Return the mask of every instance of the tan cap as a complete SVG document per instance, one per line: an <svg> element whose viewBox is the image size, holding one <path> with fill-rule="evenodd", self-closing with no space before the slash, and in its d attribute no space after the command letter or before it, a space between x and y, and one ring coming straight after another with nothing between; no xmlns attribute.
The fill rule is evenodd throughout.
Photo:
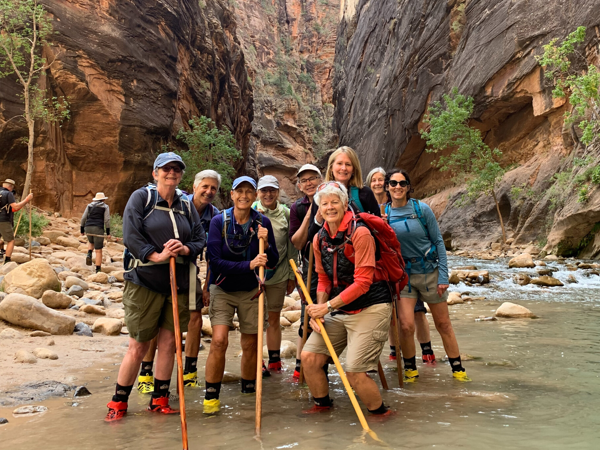
<svg viewBox="0 0 600 450"><path fill-rule="evenodd" d="M323 176L322 175L320 171L315 165L309 164L305 164L299 169L296 176L298 177L302 172L307 171L313 171L317 173L318 173L319 176Z"/></svg>
<svg viewBox="0 0 600 450"><path fill-rule="evenodd" d="M7 179L2 183L6 183L14 185L13 186L15 185L15 181L11 179Z"/></svg>

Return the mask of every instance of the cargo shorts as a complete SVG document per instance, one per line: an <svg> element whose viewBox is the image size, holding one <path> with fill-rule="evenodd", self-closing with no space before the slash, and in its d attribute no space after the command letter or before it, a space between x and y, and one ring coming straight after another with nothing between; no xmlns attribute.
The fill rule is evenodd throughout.
<svg viewBox="0 0 600 450"><path fill-rule="evenodd" d="M436 268L433 273L423 274L411 274L409 278L409 283L401 292L400 297L420 300L424 302L433 304L446 302L448 297L448 293L447 291L440 297L437 292L438 282L438 269Z"/></svg>
<svg viewBox="0 0 600 450"><path fill-rule="evenodd" d="M12 241L15 240L14 232L12 224L9 222L0 222L0 237L2 237L3 241L7 243Z"/></svg>
<svg viewBox="0 0 600 450"><path fill-rule="evenodd" d="M241 334L258 334L258 312L259 298L253 298L257 292L258 288L248 291L227 292L218 286L213 284L209 287L210 297L209 315L212 326L219 325L226 325L232 330L234 329L233 318L237 311ZM267 322L267 309L265 306L263 320ZM265 328L269 325L265 322Z"/></svg>
<svg viewBox="0 0 600 450"><path fill-rule="evenodd" d="M267 308L268 312L280 312L283 308L285 298L287 290L288 280L285 280L279 283L271 285L265 285L265 295L267 304Z"/></svg>
<svg viewBox="0 0 600 450"><path fill-rule="evenodd" d="M91 234L87 236L88 242L93 244L95 250L99 250L103 248L104 241L104 237L98 237L104 235L104 228L96 226L89 226L84 228L85 234ZM90 236L94 234L96 236Z"/></svg>

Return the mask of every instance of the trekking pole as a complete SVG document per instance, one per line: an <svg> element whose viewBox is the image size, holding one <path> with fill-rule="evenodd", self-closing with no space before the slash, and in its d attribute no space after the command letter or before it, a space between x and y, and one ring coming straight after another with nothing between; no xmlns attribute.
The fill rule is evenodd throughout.
<svg viewBox="0 0 600 450"><path fill-rule="evenodd" d="M182 346L177 293L176 270L176 258L172 255L170 258L170 278L174 325L176 349L177 367L177 379L180 402L180 412L183 450L188 450L188 441L185 404L183 376Z"/></svg>
<svg viewBox="0 0 600 450"><path fill-rule="evenodd" d="M15 236L17 235L19 226L23 215L24 210L21 210L21 212L19 216L19 218L17 222L17 226L15 227L14 232Z"/></svg>
<svg viewBox="0 0 600 450"><path fill-rule="evenodd" d="M307 283L310 290L312 279L312 274L314 258L314 253L312 244L309 244L309 264L307 279ZM309 324L308 315L305 308L305 311L303 325L302 345L302 349L306 343L308 335L308 322ZM300 371L299 378L299 385L303 385L304 374L303 372L304 368L301 361Z"/></svg>
<svg viewBox="0 0 600 450"><path fill-rule="evenodd" d="M31 240L32 236L32 202L30 202L29 207L29 259L31 262L32 246ZM30 191L30 195L32 193L31 189Z"/></svg>
<svg viewBox="0 0 600 450"><path fill-rule="evenodd" d="M382 361L378 361L378 372L382 386L384 390L389 390L389 387L386 379L385 376L381 362Z"/></svg>
<svg viewBox="0 0 600 450"><path fill-rule="evenodd" d="M264 292L262 292L259 297L258 314L258 334L257 338L256 383L255 427L255 432L257 437L260 437L261 430L262 410L262 368L263 346L264 311ZM265 243L263 239L259 239L259 254L264 254L264 249ZM259 269L259 277L262 283L264 279L264 273L265 269L262 265Z"/></svg>
<svg viewBox="0 0 600 450"><path fill-rule="evenodd" d="M396 358L399 385L401 388L404 386L402 366L402 354L400 345L399 330L399 318L398 311L396 303L397 299L394 297L393 304L392 327L392 332L397 355Z"/></svg>

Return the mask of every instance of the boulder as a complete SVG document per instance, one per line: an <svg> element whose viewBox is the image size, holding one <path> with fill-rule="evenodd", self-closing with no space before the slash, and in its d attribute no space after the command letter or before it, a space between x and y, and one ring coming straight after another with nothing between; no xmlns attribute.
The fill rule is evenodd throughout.
<svg viewBox="0 0 600 450"><path fill-rule="evenodd" d="M451 271L449 279L450 284L457 284L460 282L467 282L479 284L487 284L490 280L489 276L489 272L485 270L476 271L470 270L457 270L455 269Z"/></svg>
<svg viewBox="0 0 600 450"><path fill-rule="evenodd" d="M502 249L502 244L500 243L492 243L491 246L491 250L494 251L501 251Z"/></svg>
<svg viewBox="0 0 600 450"><path fill-rule="evenodd" d="M52 334L67 335L72 334L76 322L74 318L65 315L55 311L32 297L20 294L9 294L0 304L0 318L10 323L26 328L41 330Z"/></svg>
<svg viewBox="0 0 600 450"><path fill-rule="evenodd" d="M61 285L56 273L45 259L37 259L30 262L25 263L14 269L4 277L0 289L7 293L15 292L19 289L31 296L37 299L41 298L44 292L48 290L61 291Z"/></svg>
<svg viewBox="0 0 600 450"><path fill-rule="evenodd" d="M551 276L554 270L550 268L547 268L543 269L536 269L537 273L540 275L549 275Z"/></svg>
<svg viewBox="0 0 600 450"><path fill-rule="evenodd" d="M202 327L201 331L203 336L212 336L212 328L210 318L203 316Z"/></svg>
<svg viewBox="0 0 600 450"><path fill-rule="evenodd" d="M54 251L52 254L53 257L66 261L70 258L76 258L82 256L77 253L73 251Z"/></svg>
<svg viewBox="0 0 600 450"><path fill-rule="evenodd" d="M19 264L22 264L31 261L31 260L28 254L18 252L14 252L16 253L13 253L11 258L12 262Z"/></svg>
<svg viewBox="0 0 600 450"><path fill-rule="evenodd" d="M300 295L298 291L296 290L290 294L290 297L294 299L295 300L300 300Z"/></svg>
<svg viewBox="0 0 600 450"><path fill-rule="evenodd" d="M109 275L103 272L99 272L94 274L87 277L86 280L88 282L93 282L102 284L106 284L108 283Z"/></svg>
<svg viewBox="0 0 600 450"><path fill-rule="evenodd" d="M80 244L79 240L73 237L67 236L61 236L56 239L56 243L65 247L78 249L76 248L78 248Z"/></svg>
<svg viewBox="0 0 600 450"><path fill-rule="evenodd" d="M283 309L286 310L291 310L295 304L296 300L291 297L287 296L286 296L284 300Z"/></svg>
<svg viewBox="0 0 600 450"><path fill-rule="evenodd" d="M5 275L12 271L13 270L18 267L18 266L17 262L13 261L11 261L7 263L0 267L0 275Z"/></svg>
<svg viewBox="0 0 600 450"><path fill-rule="evenodd" d="M515 274L513 278L513 282L516 284L523 286L527 285L531 282L531 278L526 274L522 273Z"/></svg>
<svg viewBox="0 0 600 450"><path fill-rule="evenodd" d="M573 284L578 283L577 279L571 274L567 277L567 282L571 284Z"/></svg>
<svg viewBox="0 0 600 450"><path fill-rule="evenodd" d="M11 328L7 328L0 332L0 339L10 339L21 338L22 334L18 331Z"/></svg>
<svg viewBox="0 0 600 450"><path fill-rule="evenodd" d="M74 335L93 337L93 333L92 330L89 325L86 324L82 322L78 322L80 323L77 323L74 329Z"/></svg>
<svg viewBox="0 0 600 450"><path fill-rule="evenodd" d="M125 314L123 309L116 308L112 308L105 311L107 317L118 319L124 319Z"/></svg>
<svg viewBox="0 0 600 450"><path fill-rule="evenodd" d="M30 333L29 334L30 337L46 337L51 336L51 334L44 331L38 330L37 330Z"/></svg>
<svg viewBox="0 0 600 450"><path fill-rule="evenodd" d="M297 348L296 344L288 340L282 340L280 347L280 357L283 359L296 358ZM266 344L263 347L263 357L268 359L268 350Z"/></svg>
<svg viewBox="0 0 600 450"><path fill-rule="evenodd" d="M558 259L559 258L555 255L549 254L551 255L546 255L543 259L547 261L557 261Z"/></svg>
<svg viewBox="0 0 600 450"><path fill-rule="evenodd" d="M16 352L14 357L15 361L15 362L22 363L33 364L37 363L37 358L30 352L26 350L22 349Z"/></svg>
<svg viewBox="0 0 600 450"><path fill-rule="evenodd" d="M42 236L43 236L49 239L52 243L56 244L59 237L67 237L67 234L61 231L53 230L46 230L42 232Z"/></svg>
<svg viewBox="0 0 600 450"><path fill-rule="evenodd" d="M280 317L280 326L286 328L291 326L292 325L291 322L284 317Z"/></svg>
<svg viewBox="0 0 600 450"><path fill-rule="evenodd" d="M78 278L81 278L81 275L75 272L69 271L70 270L65 270L58 273L58 277L60 281L66 281L66 278L70 276Z"/></svg>
<svg viewBox="0 0 600 450"><path fill-rule="evenodd" d="M449 305L460 304L464 303L464 301L462 298L461 293L457 292L449 292L447 302Z"/></svg>
<svg viewBox="0 0 600 450"><path fill-rule="evenodd" d="M43 294L41 299L42 303L50 308L57 309L65 309L70 307L72 299L67 295L63 293L50 290L46 290Z"/></svg>
<svg viewBox="0 0 600 450"><path fill-rule="evenodd" d="M106 313L103 308L99 306L91 305L86 304L81 307L80 307L79 311L89 314L102 315L106 315Z"/></svg>
<svg viewBox="0 0 600 450"><path fill-rule="evenodd" d="M536 285L543 286L551 287L564 286L564 284L559 280L553 277L544 275L546 276L541 276L537 278L531 279L531 283Z"/></svg>
<svg viewBox="0 0 600 450"><path fill-rule="evenodd" d="M495 316L499 317L512 318L536 318L535 314L534 314L528 309L522 306L509 302L505 302L495 311Z"/></svg>
<svg viewBox="0 0 600 450"><path fill-rule="evenodd" d="M44 348L37 348L33 350L33 352L34 356L39 359L47 359L56 360L58 359L58 355L54 352L48 349Z"/></svg>
<svg viewBox="0 0 600 450"><path fill-rule="evenodd" d="M36 238L36 239L39 244L43 246L50 245L51 243L51 241L48 237L44 236L40 236Z"/></svg>
<svg viewBox="0 0 600 450"><path fill-rule="evenodd" d="M45 406L39 406L32 405L28 406L24 406L17 408L13 411L13 415L18 416L29 416L38 414L46 412L49 409Z"/></svg>
<svg viewBox="0 0 600 450"><path fill-rule="evenodd" d="M123 324L121 320L112 318L107 318L103 317L96 320L93 325L92 330L95 332L99 332L105 335L112 336L116 336L120 335Z"/></svg>
<svg viewBox="0 0 600 450"><path fill-rule="evenodd" d="M282 312L281 316L285 317L290 323L294 323L299 320L300 320L301 315L301 311L285 311L287 312Z"/></svg>
<svg viewBox="0 0 600 450"><path fill-rule="evenodd" d="M509 261L509 268L531 268L535 267L535 263L534 263L531 255L526 253L517 256L513 258Z"/></svg>
<svg viewBox="0 0 600 450"><path fill-rule="evenodd" d="M107 294L107 298L114 302L121 301L122 301L123 295L123 291L115 291L113 292L108 292Z"/></svg>
<svg viewBox="0 0 600 450"><path fill-rule="evenodd" d="M79 278L72 276L70 276L66 278L65 282L65 286L67 289L71 287L76 285L81 287L84 290L88 290L89 286L87 282Z"/></svg>
<svg viewBox="0 0 600 450"><path fill-rule="evenodd" d="M73 286L69 288L66 294L71 296L75 296L79 298L83 297L84 293L84 290L81 286L77 285L73 285Z"/></svg>

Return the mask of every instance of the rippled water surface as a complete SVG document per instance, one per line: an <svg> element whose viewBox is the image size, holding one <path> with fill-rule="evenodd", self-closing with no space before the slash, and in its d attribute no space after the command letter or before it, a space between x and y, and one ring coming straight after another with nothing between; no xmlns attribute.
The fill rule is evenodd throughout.
<svg viewBox="0 0 600 450"><path fill-rule="evenodd" d="M399 389L394 363L387 361L387 347L381 358L391 390L383 394L385 400L398 414L384 422L371 422L371 427L391 448L500 449L600 449L600 276L587 276L584 270L568 271L562 263L547 263L559 269L554 275L566 284L561 288L520 287L512 283L511 276L517 272L535 273L534 269L507 269L506 261L482 261L451 257L451 266L473 265L490 271L492 282L484 287L458 285L450 288L487 299L451 307L451 315L462 352L475 358L464 364L473 382L462 384L453 380L448 365L442 362L433 367L419 366L421 376L418 382ZM206 417L201 414L202 390L186 390L190 449L262 449L306 448L310 449L381 448L371 437L364 437L340 379L332 367L330 376L335 408L331 413L303 417L301 410L311 406L307 390L289 382L294 360L285 360L288 371L265 380L264 386L262 442L254 439L254 396L242 396L236 384L224 385L221 396L223 407L219 417ZM144 411L148 399L133 391L127 419L118 423L104 424L105 404L110 400L118 366L87 369L80 378L92 380L87 386L94 395L80 400L78 406L71 406L72 399L53 399L42 403L50 408L43 416L13 419L10 409L0 409L0 416L9 418L10 424L0 427L0 449L172 449L181 448L179 416L154 416ZM492 315L502 301L512 301L530 308L540 318L476 322L475 317ZM239 346L236 342L228 352L227 370L239 374ZM444 355L439 335L432 329L434 349L439 360ZM285 330L284 339L295 339L292 330ZM567 284L568 275L573 275L579 283ZM207 353L204 349L198 363L204 363Z"/></svg>

